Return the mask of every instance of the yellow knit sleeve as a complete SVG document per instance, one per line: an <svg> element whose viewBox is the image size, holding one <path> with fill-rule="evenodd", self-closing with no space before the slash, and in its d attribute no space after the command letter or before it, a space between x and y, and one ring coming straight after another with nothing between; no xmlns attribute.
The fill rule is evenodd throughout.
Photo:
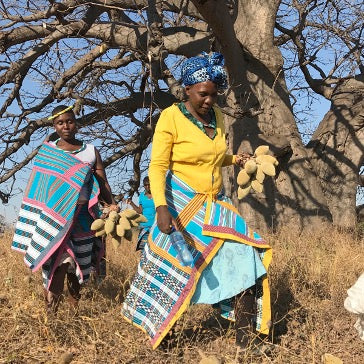
<svg viewBox="0 0 364 364"><path fill-rule="evenodd" d="M169 169L171 153L173 145L175 129L173 117L169 111L169 107L162 112L158 121L156 127L152 143L151 158L149 169L149 175L151 187L151 191L156 209L160 205L167 205L165 194L166 177L166 173Z"/></svg>
<svg viewBox="0 0 364 364"><path fill-rule="evenodd" d="M235 164L236 157L237 156L233 155L226 154L222 164L222 166L229 166L233 164Z"/></svg>

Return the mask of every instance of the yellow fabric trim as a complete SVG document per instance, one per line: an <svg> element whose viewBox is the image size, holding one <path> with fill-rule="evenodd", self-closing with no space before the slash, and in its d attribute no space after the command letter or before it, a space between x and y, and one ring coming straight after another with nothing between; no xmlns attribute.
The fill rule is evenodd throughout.
<svg viewBox="0 0 364 364"><path fill-rule="evenodd" d="M206 210L206 212L204 218L204 224L207 225L210 218L211 213L212 203L211 199L207 201Z"/></svg>
<svg viewBox="0 0 364 364"><path fill-rule="evenodd" d="M177 220L178 227L182 233L186 226L195 214L198 212L205 200L205 195L196 194L191 200L178 215ZM168 252L161 248L160 248L154 243L150 234L148 237L149 245L150 243L150 249L175 265L186 273L190 274L192 267L186 266L182 266L178 259L171 256ZM202 246L191 239L184 235L185 241L196 248L197 250L202 251L204 247Z"/></svg>
<svg viewBox="0 0 364 364"><path fill-rule="evenodd" d="M200 209L206 199L206 195L202 194L196 194L191 200L183 209L176 218L178 226L184 229L192 218Z"/></svg>
<svg viewBox="0 0 364 364"><path fill-rule="evenodd" d="M147 335L149 336L146 330L141 326L137 324L123 315L122 314L122 318L129 323L138 328Z"/></svg>
<svg viewBox="0 0 364 364"><path fill-rule="evenodd" d="M271 327L271 304L270 291L268 277L265 277L262 281L263 296L262 299L262 311L261 326L259 330L258 331L263 334L268 335Z"/></svg>
<svg viewBox="0 0 364 364"><path fill-rule="evenodd" d="M269 281L267 276L263 278L262 283L263 294L262 301L262 311L261 326L258 331L264 334L268 335L271 325L271 303ZM267 272L272 259L272 251L271 247L267 244L255 244L252 242L236 236L232 234L222 233L203 231L203 234L209 236L218 237L225 240L227 239L240 242L254 247L266 249L263 258L262 262ZM206 210L206 214L204 219L204 223L208 224L210 217L212 206L212 200L208 198ZM236 213L240 215L238 211L235 207L228 203L222 201L218 201L219 204ZM249 238L253 238L253 230L249 230Z"/></svg>
<svg viewBox="0 0 364 364"><path fill-rule="evenodd" d="M240 214L237 208L231 204L224 201L217 201L217 203L221 205L222 206L223 206L239 215L240 215Z"/></svg>
<svg viewBox="0 0 364 364"><path fill-rule="evenodd" d="M255 243L245 239L232 234L220 232L212 232L203 230L203 235L216 237L219 238L227 240L231 240L243 243L252 246L259 248L263 248L268 249L271 247L267 244L255 244ZM208 223L210 218L211 211L212 205L212 200L208 198L207 202L206 213L204 220L204 224L209 225ZM219 201L218 203L238 214L240 215L238 211L231 204ZM250 236L248 237L253 239L252 232L254 231L250 230L248 231L251 232Z"/></svg>
<svg viewBox="0 0 364 364"><path fill-rule="evenodd" d="M210 262L217 252L221 247L224 242L223 240L219 240L208 256L205 259L204 263L200 267L196 273L193 287L192 287L187 296L183 304L182 304L177 312L165 329L161 333L159 339L155 342L153 346L152 345L153 350L157 348L162 340L163 340L165 336L170 330L176 322L186 310L190 304L190 301L195 291L198 282L202 272Z"/></svg>
<svg viewBox="0 0 364 364"><path fill-rule="evenodd" d="M161 248L160 248L154 243L152 239L151 234L149 234L148 239L151 251L152 251L163 257L165 259L186 273L190 274L192 270L192 267L188 266L182 266L179 260L171 255L165 250Z"/></svg>
<svg viewBox="0 0 364 364"><path fill-rule="evenodd" d="M269 249L269 245L267 244L257 244L253 242L237 236L233 234L218 232L212 232L203 230L203 235L208 236L210 236L220 238L226 240L231 240L255 247L258 248Z"/></svg>
<svg viewBox="0 0 364 364"><path fill-rule="evenodd" d="M237 241L259 248L266 248L262 262L267 271L272 259L272 250L269 245L258 245L246 240L231 234L219 233L215 232L211 233L203 231L203 235L218 237L219 239L215 246L206 258L196 273L193 285L184 301L177 312L163 331L159 332L159 338L152 346L152 350L156 349L167 334L189 306L193 295L202 272L211 261L226 239ZM207 200L206 213L204 223L207 224L211 213L212 203L212 196L204 194L197 194L185 207L180 213L177 219L178 226L182 231L194 215L200 208L203 203ZM262 281L263 294L262 301L262 315L261 326L258 331L264 334L269 334L271 323L271 305L269 284L268 277L264 277ZM191 273L192 268L182 266L178 260L170 255L164 250L155 245L150 234L148 238L151 250L156 252L188 274ZM240 214L235 207L225 202L217 202L238 214ZM146 333L144 329L124 316L124 319L140 329ZM196 242L189 239L192 243L198 249Z"/></svg>
<svg viewBox="0 0 364 364"><path fill-rule="evenodd" d="M258 331L264 334L268 335L272 324L271 317L271 300L270 293L269 280L268 275L262 279L262 285L263 292L262 303L262 313L261 326ZM272 260L273 251L269 246L264 253L262 262L267 271Z"/></svg>
<svg viewBox="0 0 364 364"><path fill-rule="evenodd" d="M72 109L73 109L74 106L72 105L73 106L69 106L63 110L57 113L56 114L49 117L48 116L48 120L52 120L61 115Z"/></svg>

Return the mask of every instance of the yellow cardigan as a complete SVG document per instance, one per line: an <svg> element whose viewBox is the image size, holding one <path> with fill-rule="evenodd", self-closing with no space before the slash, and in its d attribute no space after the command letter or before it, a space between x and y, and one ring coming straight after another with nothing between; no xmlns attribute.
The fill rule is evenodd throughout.
<svg viewBox="0 0 364 364"><path fill-rule="evenodd" d="M167 205L165 195L166 172L169 168L175 175L186 183L198 193L216 194L220 191L222 184L222 172L221 167L233 164L235 161L235 156L226 154L227 148L225 138L225 133L222 114L218 107L214 107L217 123L217 134L213 140L206 135L196 126L191 121L185 117L176 104L175 104L163 110L157 123L153 139L149 175L153 199L156 207L163 205Z"/></svg>

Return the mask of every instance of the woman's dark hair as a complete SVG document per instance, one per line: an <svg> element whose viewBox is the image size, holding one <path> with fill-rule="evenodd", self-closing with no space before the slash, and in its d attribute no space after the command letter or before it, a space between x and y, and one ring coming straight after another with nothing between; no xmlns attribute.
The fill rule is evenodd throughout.
<svg viewBox="0 0 364 364"><path fill-rule="evenodd" d="M52 116L53 116L59 113L68 108L68 106L64 105L59 105L55 107L52 111ZM74 113L72 109L71 109L68 111L67 112L75 114Z"/></svg>

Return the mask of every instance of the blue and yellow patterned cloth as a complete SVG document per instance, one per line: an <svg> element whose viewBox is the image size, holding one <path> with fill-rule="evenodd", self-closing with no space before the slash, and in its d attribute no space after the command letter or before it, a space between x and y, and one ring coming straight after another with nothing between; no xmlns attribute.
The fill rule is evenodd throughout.
<svg viewBox="0 0 364 364"><path fill-rule="evenodd" d="M260 258L258 253L252 246L235 242L227 239L224 243L208 266L203 271L197 285L196 290L192 298L191 303L215 304L233 297L245 290L255 285L258 279L265 275L267 272Z"/></svg>
<svg viewBox="0 0 364 364"><path fill-rule="evenodd" d="M213 196L197 193L184 182L169 172L166 179L166 197L169 211L176 220L180 231L182 232L194 259L194 267L182 266L168 235L160 232L156 223L152 227L148 241L142 253L136 274L123 304L122 313L125 319L141 329L150 336L152 347L156 348L177 320L191 303L205 302L224 304L225 318L234 319L230 301L233 296L255 284L257 288L257 306L256 329L264 334L268 334L270 323L270 303L268 279L266 274L271 258L271 250L268 244L255 232L250 229L226 196L221 195ZM237 281L232 290L226 279L221 277L229 267L229 260L234 269L229 271L229 278ZM245 264L249 265L251 271L249 275L243 267L237 267ZM215 269L214 258L221 267ZM230 260L231 254L235 254L234 259ZM214 281L212 274L220 281Z"/></svg>
<svg viewBox="0 0 364 364"><path fill-rule="evenodd" d="M206 52L202 52L200 56L192 57L185 60L181 67L181 73L182 83L186 86L193 85L197 83L208 81L212 81L221 89L225 89L227 86L227 74L224 68L224 60L222 54L214 51L210 56Z"/></svg>

